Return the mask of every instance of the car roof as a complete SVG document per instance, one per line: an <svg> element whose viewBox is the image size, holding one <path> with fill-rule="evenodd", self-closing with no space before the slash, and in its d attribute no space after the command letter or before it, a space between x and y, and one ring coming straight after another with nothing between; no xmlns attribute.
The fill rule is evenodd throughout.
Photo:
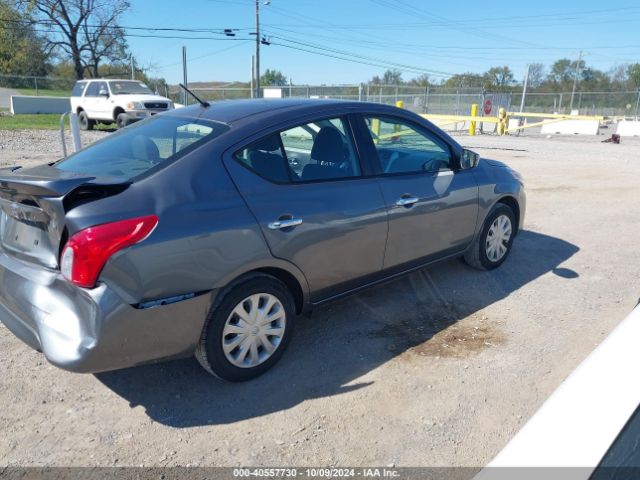
<svg viewBox="0 0 640 480"><path fill-rule="evenodd" d="M114 78L93 78L89 79L83 79L78 81L78 83L83 82L105 81L121 81L119 82L125 81L143 83L145 83L139 80L126 79Z"/></svg>
<svg viewBox="0 0 640 480"><path fill-rule="evenodd" d="M386 110L390 112L397 111L396 107L364 102L350 101L331 99L322 99L290 98L288 99L255 99L231 100L212 102L209 107L203 108L197 104L175 110L172 115L195 117L231 124L239 121L248 117L258 117L264 114L274 114L296 116L300 116L310 113L320 113L324 110L343 109L346 114L349 110L360 111L373 109L377 111Z"/></svg>

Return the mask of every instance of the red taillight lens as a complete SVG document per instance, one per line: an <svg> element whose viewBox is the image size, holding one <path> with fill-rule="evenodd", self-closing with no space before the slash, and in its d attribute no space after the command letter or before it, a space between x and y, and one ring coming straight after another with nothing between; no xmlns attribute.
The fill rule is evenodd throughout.
<svg viewBox="0 0 640 480"><path fill-rule="evenodd" d="M91 288L95 285L97 278L108 259L118 251L144 240L154 229L158 222L157 216L152 215L103 224L90 227L74 234L67 243L63 251L60 262L62 274L73 283L79 286Z"/></svg>

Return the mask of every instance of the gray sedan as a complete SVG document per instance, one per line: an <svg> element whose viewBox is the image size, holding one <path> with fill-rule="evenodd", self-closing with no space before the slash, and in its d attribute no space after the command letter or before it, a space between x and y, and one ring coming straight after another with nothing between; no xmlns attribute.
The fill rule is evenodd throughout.
<svg viewBox="0 0 640 480"><path fill-rule="evenodd" d="M313 100L252 100L194 106L162 114L125 129L57 163L40 167L0 169L0 319L13 333L59 367L76 372L97 372L194 354L205 369L224 380L244 381L262 373L278 362L291 338L296 316L323 303L445 259L462 257L473 267L492 270L506 260L525 213L525 196L521 177L503 163L481 159L417 114L387 106L363 103Z"/></svg>

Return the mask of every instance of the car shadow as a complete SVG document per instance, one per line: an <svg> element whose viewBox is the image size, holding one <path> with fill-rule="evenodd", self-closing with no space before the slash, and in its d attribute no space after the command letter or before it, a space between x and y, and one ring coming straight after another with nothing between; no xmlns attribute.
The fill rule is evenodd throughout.
<svg viewBox="0 0 640 480"><path fill-rule="evenodd" d="M279 364L262 376L247 383L233 384L216 381L200 367L195 359L186 359L97 374L96 379L128 401L131 407L142 406L153 420L174 427L226 424L287 409L309 399L331 396L367 387L371 382L357 380L387 361L410 350L419 355L461 357L505 341L501 331L477 312L504 298L546 273L556 274L563 281L572 281L579 273L559 266L578 251L578 247L560 239L530 231L522 231L516 240L510 256L500 268L489 272L476 271L457 261L451 261L412 274L316 309L311 318L299 317L296 327L297 331L289 348Z"/></svg>

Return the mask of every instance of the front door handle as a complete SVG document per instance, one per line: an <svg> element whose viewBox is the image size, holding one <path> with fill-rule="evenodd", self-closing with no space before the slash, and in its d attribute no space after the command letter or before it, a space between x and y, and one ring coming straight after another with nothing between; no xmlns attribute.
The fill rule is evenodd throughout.
<svg viewBox="0 0 640 480"><path fill-rule="evenodd" d="M405 207L409 207L418 202L420 200L416 197L407 195L403 195L401 198L396 201L396 205L399 206Z"/></svg>
<svg viewBox="0 0 640 480"><path fill-rule="evenodd" d="M268 228L274 230L283 229L297 226L302 224L304 220L295 218L289 219L283 219L272 222L268 224Z"/></svg>

